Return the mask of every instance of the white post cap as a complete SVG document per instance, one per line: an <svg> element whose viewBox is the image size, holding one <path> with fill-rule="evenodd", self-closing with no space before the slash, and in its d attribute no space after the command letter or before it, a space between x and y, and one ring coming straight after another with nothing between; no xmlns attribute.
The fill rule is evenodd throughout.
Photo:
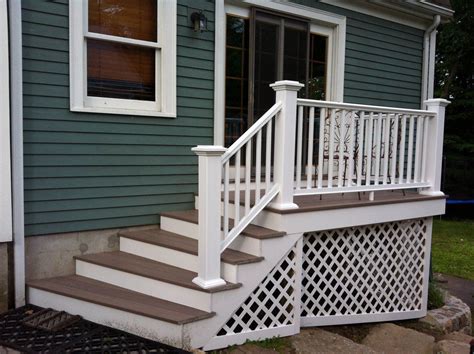
<svg viewBox="0 0 474 354"><path fill-rule="evenodd" d="M304 87L304 84L302 84L296 81L286 80L281 80L283 81L278 81L269 85L272 88L276 91L285 90L292 91L296 91L300 90L300 88Z"/></svg>
<svg viewBox="0 0 474 354"><path fill-rule="evenodd" d="M227 148L221 146L209 145L199 145L191 149L196 155L201 156L220 156L224 154L227 150Z"/></svg>
<svg viewBox="0 0 474 354"><path fill-rule="evenodd" d="M434 99L429 99L424 101L424 104L430 107L431 106L440 106L445 107L451 103L450 101L442 98L432 98Z"/></svg>

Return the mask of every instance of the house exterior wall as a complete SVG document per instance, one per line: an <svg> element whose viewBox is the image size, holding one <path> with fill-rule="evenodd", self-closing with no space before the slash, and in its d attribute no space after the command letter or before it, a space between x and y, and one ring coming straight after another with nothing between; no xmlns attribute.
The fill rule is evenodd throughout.
<svg viewBox="0 0 474 354"><path fill-rule="evenodd" d="M22 0L23 29L25 180L25 228L27 236L158 223L158 213L164 210L185 209L193 206L193 193L197 191L197 160L190 149L195 145L212 143L213 110L214 3L204 0L178 0L177 83L177 118L165 118L79 113L69 111L69 39L68 1ZM193 8L203 10L209 21L207 33L195 34L190 27L189 16Z"/></svg>
<svg viewBox="0 0 474 354"><path fill-rule="evenodd" d="M166 210L190 209L193 205L193 193L197 191L197 160L190 149L197 144L212 144L213 127L214 47L214 3L210 0L178 0L177 81L178 118L162 118L69 112L69 104L68 1L22 0L23 32L25 187L25 231L28 236L153 224L159 223L159 212ZM347 35L345 66L345 101L349 102L418 108L420 100L423 31L340 8L311 1L293 0L304 4L347 16ZM208 32L197 34L190 29L189 16L194 9L204 10L208 21Z"/></svg>

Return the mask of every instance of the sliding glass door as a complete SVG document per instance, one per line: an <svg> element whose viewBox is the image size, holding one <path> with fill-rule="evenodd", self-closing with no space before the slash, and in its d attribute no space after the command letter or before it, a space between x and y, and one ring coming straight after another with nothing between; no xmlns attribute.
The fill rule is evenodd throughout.
<svg viewBox="0 0 474 354"><path fill-rule="evenodd" d="M299 92L300 97L308 97L323 100L326 77L326 46L327 38L310 32L310 23L303 19L289 17L253 8L248 19L230 15L227 16L226 67L226 76L225 145L229 146L240 136L262 115L274 104L275 93L268 85L279 80L295 80L305 84L305 88Z"/></svg>

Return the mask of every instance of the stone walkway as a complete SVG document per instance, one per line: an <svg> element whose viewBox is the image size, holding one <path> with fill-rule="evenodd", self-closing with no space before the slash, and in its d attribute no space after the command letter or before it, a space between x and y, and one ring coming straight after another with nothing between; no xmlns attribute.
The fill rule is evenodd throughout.
<svg viewBox="0 0 474 354"><path fill-rule="evenodd" d="M384 323L365 326L369 333L358 343L339 334L320 328L313 328L303 329L300 334L291 337L276 339L274 348L271 347L271 341L267 341L263 347L258 344L251 343L221 351L218 353L247 354L286 353L297 354L414 354L469 354L470 347L469 342L474 338L465 334L456 332L443 336L436 343L434 337L420 332L391 323Z"/></svg>

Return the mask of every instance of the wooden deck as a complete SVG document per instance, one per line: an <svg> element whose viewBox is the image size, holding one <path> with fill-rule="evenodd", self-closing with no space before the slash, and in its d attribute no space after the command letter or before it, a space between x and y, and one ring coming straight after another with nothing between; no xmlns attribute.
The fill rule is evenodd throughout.
<svg viewBox="0 0 474 354"><path fill-rule="evenodd" d="M369 200L369 192L353 193L345 193L318 195L298 196L294 198L294 203L298 205L299 209L279 210L275 209L269 206L264 209L281 214L297 213L347 208L390 204L442 199L446 199L447 196L433 196L423 195L411 190L402 191L398 190L386 191L375 192L374 200ZM240 192L240 204L244 206L244 192ZM229 201L234 202L234 192L229 192ZM255 194L252 190L251 197L251 204L254 205Z"/></svg>

